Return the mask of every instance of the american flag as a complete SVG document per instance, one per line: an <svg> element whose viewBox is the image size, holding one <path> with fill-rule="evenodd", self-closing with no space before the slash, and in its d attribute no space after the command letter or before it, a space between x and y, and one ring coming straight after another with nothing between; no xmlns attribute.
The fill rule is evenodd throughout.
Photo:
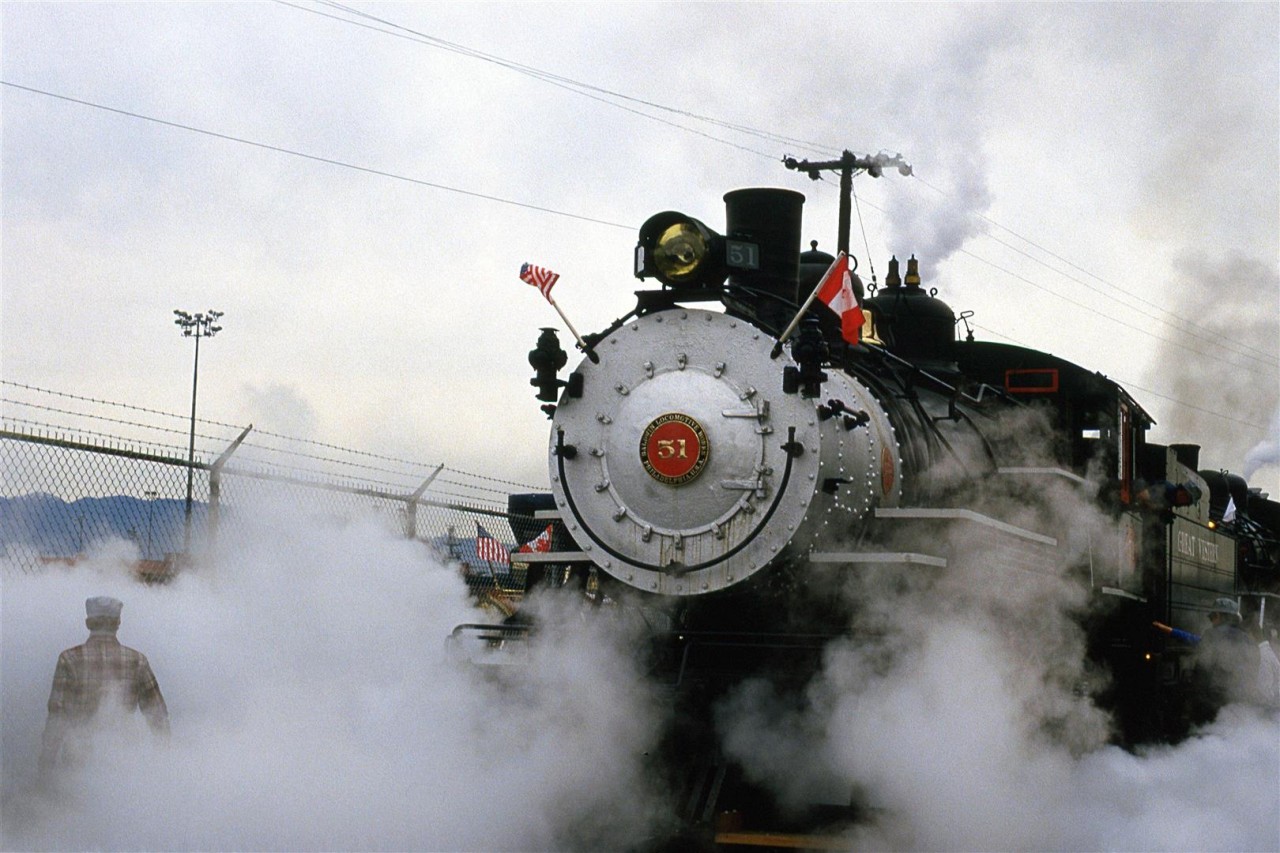
<svg viewBox="0 0 1280 853"><path fill-rule="evenodd" d="M551 301L551 289L558 280L559 275L547 269L524 262L520 272L520 278L527 283L538 288L546 300Z"/></svg>
<svg viewBox="0 0 1280 853"><path fill-rule="evenodd" d="M518 553L545 553L551 551L553 526L549 524L543 532L533 539L521 545L517 550Z"/></svg>
<svg viewBox="0 0 1280 853"><path fill-rule="evenodd" d="M507 548L500 542L488 533L481 525L477 522L477 555L480 560L503 565L509 565L509 554Z"/></svg>

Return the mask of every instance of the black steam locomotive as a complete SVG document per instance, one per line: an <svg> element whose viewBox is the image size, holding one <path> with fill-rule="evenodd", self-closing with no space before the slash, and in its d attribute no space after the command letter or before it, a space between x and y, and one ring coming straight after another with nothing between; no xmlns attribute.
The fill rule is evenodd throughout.
<svg viewBox="0 0 1280 853"><path fill-rule="evenodd" d="M650 670L674 686L682 720L699 720L729 685L758 673L799 686L814 672L826 642L877 629L849 589L849 578L875 576L935 595L947 574L965 579L944 589L1026 590L1006 618L1035 623L1036 588L1068 587L1098 678L1091 690L1114 712L1119 739L1130 742L1185 732L1186 636L1202 632L1215 599L1239 600L1246 620L1274 623L1280 590L1280 506L1229 473L1198 470L1198 447L1147 442L1151 418L1120 384L1043 351L961 337L953 310L922 286L915 259L891 263L884 285L868 293L854 272L848 280L862 314L856 334L826 305L806 303L838 258L801 244L802 194L777 188L728 192L724 234L676 211L653 215L640 231L634 274L660 286L638 291L633 311L584 340L586 356L561 379L567 357L553 330L544 330L530 358L538 397L550 419L550 494L511 497L512 529L521 542L554 522L554 551L530 556L530 588L578 586L596 602L655 611ZM693 724L684 733L682 750L707 733ZM690 809L720 808L709 792ZM507 625L508 638L529 627Z"/></svg>

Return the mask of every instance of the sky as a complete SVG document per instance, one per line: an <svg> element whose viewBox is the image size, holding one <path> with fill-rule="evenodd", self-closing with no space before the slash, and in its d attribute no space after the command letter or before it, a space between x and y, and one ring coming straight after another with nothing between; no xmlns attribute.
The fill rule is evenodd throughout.
<svg viewBox="0 0 1280 853"><path fill-rule="evenodd" d="M1275 4L363 4L266 3L3 4L1 369L4 381L177 414L190 410L193 347L173 323L173 311L221 310L223 331L200 348L200 417L536 485L546 483L547 423L533 395L527 358L541 327L565 325L517 272L528 261L561 273L554 297L578 331L596 330L633 307L632 253L639 224L656 212L675 208L723 228L723 193L740 187L783 186L806 194L803 240L835 247L837 185L784 169L782 156L827 160L842 151L901 153L916 175L859 176L852 248L863 278L883 277L890 255L920 257L926 283L958 313L971 310L975 336L1043 349L1119 380L1157 421L1152 440L1203 444L1201 467L1228 468L1279 495L1280 373L1280 8ZM56 415L6 406L6 414L47 421Z"/></svg>

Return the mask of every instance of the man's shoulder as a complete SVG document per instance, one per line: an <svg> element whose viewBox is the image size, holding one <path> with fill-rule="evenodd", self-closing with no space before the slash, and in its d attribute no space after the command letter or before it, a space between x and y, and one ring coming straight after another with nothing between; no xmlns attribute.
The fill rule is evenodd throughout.
<svg viewBox="0 0 1280 853"><path fill-rule="evenodd" d="M61 653L60 658L74 659L84 657L91 654L99 655L105 652L112 656L139 660L145 663L147 659L142 652L121 643L114 636L106 637L92 636L82 644L66 649Z"/></svg>

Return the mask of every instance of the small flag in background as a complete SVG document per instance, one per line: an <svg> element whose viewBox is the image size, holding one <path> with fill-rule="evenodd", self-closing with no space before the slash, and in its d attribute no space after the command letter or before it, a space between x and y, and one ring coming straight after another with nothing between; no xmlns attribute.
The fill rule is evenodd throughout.
<svg viewBox="0 0 1280 853"><path fill-rule="evenodd" d="M1236 519L1237 509L1233 497L1230 497L1222 519L1224 523L1228 523L1232 522Z"/></svg>
<svg viewBox="0 0 1280 853"><path fill-rule="evenodd" d="M862 326L864 322L862 310L853 292L847 255L842 252L826 273L818 289L817 298L827 304L841 319L842 336L848 344L856 345L860 343Z"/></svg>
<svg viewBox="0 0 1280 853"><path fill-rule="evenodd" d="M489 534L482 526L477 523L477 555L479 559L492 563L504 565L509 565L509 554L505 546Z"/></svg>
<svg viewBox="0 0 1280 853"><path fill-rule="evenodd" d="M549 524L543 532L533 539L517 548L517 553L545 553L551 550L552 541L553 525Z"/></svg>
<svg viewBox="0 0 1280 853"><path fill-rule="evenodd" d="M520 278L527 283L538 288L546 300L551 301L551 289L559 278L558 274L546 269L527 263L523 263L520 273Z"/></svg>

